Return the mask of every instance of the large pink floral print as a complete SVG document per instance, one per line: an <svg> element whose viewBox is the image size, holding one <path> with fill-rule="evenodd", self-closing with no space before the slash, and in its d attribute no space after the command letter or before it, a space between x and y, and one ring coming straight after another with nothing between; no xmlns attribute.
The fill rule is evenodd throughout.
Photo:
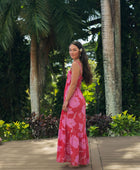
<svg viewBox="0 0 140 170"><path fill-rule="evenodd" d="M71 128L73 128L76 124L75 120L73 119L69 119L71 118L67 119L67 126Z"/></svg>
<svg viewBox="0 0 140 170"><path fill-rule="evenodd" d="M79 107L80 103L80 101L78 97L74 97L76 98L72 98L69 103L69 106L74 108Z"/></svg>
<svg viewBox="0 0 140 170"><path fill-rule="evenodd" d="M70 143L72 147L77 148L78 148L79 144L79 140L77 136L73 135L72 135L70 139Z"/></svg>

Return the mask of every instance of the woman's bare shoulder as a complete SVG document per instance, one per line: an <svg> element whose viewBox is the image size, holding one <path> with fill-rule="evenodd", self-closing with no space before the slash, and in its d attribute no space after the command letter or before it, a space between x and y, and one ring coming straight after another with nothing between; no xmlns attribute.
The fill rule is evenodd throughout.
<svg viewBox="0 0 140 170"><path fill-rule="evenodd" d="M79 64L75 61L73 61L72 66L72 67L76 67L77 68Z"/></svg>

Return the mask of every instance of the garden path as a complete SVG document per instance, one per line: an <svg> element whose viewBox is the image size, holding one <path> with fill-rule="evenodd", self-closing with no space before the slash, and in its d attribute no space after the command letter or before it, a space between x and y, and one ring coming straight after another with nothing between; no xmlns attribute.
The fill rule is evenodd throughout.
<svg viewBox="0 0 140 170"><path fill-rule="evenodd" d="M20 141L4 142L0 147L0 170L71 170L76 168L69 168L64 165L66 164L56 163L56 156L57 138L53 139L30 140L24 141ZM140 136L134 136L132 137L105 137L89 138L90 158L90 163L89 166L77 168L83 170L140 170Z"/></svg>

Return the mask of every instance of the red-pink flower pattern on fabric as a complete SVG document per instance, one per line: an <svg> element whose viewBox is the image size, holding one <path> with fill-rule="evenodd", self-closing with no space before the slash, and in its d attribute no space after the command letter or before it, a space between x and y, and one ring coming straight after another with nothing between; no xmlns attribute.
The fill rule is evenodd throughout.
<svg viewBox="0 0 140 170"><path fill-rule="evenodd" d="M86 105L85 100L80 89L82 78L80 74L75 91L70 100L68 105L68 109L66 113L62 109L60 120L58 136L57 155L57 162L69 162L74 166L82 165L86 165L89 164L89 152L88 141L86 133L86 113L85 108L86 110ZM64 100L65 100L71 81L71 77L72 73L70 69L67 76L67 79L64 92ZM80 67L81 69L81 67L80 63L78 63Z"/></svg>

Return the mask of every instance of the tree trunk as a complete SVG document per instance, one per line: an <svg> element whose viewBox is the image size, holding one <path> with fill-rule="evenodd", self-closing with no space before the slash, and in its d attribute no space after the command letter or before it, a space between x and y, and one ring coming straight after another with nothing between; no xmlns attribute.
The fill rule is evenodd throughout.
<svg viewBox="0 0 140 170"><path fill-rule="evenodd" d="M46 67L48 63L48 57L49 51L46 41L47 43L46 39L41 39L39 44L38 55L39 59L38 57L38 70L39 86L39 98L41 98L43 90L45 83L46 77L45 79L46 75Z"/></svg>
<svg viewBox="0 0 140 170"><path fill-rule="evenodd" d="M114 6L113 9L115 13L113 14L115 14L113 18L114 18L114 29L115 45L115 76L116 84L115 82L116 86L116 111L117 113L121 113L122 111L122 91L121 74L121 32L120 11L120 0L115 0Z"/></svg>
<svg viewBox="0 0 140 170"><path fill-rule="evenodd" d="M115 90L115 64L114 47L114 32L113 27L111 5L110 0L101 0L101 6L102 24L102 31L103 57L104 72L105 88L106 109L106 114L108 115L110 114L115 115L116 113L116 104L115 95L116 97Z"/></svg>
<svg viewBox="0 0 140 170"><path fill-rule="evenodd" d="M102 24L102 32L103 52L103 56L104 72L105 88L106 108L106 114L110 114L115 115L122 112L122 99L121 80L121 49L120 20L120 1L118 0L101 0L101 4Z"/></svg>
<svg viewBox="0 0 140 170"><path fill-rule="evenodd" d="M54 38L52 33L50 33L50 35L46 38L44 38L40 37L40 42L38 52L38 70L39 86L39 97L41 98L44 86L45 86L46 80L46 67L48 64L48 57L49 53L52 49L54 46Z"/></svg>
<svg viewBox="0 0 140 170"><path fill-rule="evenodd" d="M37 37L33 36L31 38L31 44L30 59L30 89L31 105L31 111L32 113L35 112L36 116L39 116L39 99L38 84L38 76L37 61L37 43L36 38Z"/></svg>

